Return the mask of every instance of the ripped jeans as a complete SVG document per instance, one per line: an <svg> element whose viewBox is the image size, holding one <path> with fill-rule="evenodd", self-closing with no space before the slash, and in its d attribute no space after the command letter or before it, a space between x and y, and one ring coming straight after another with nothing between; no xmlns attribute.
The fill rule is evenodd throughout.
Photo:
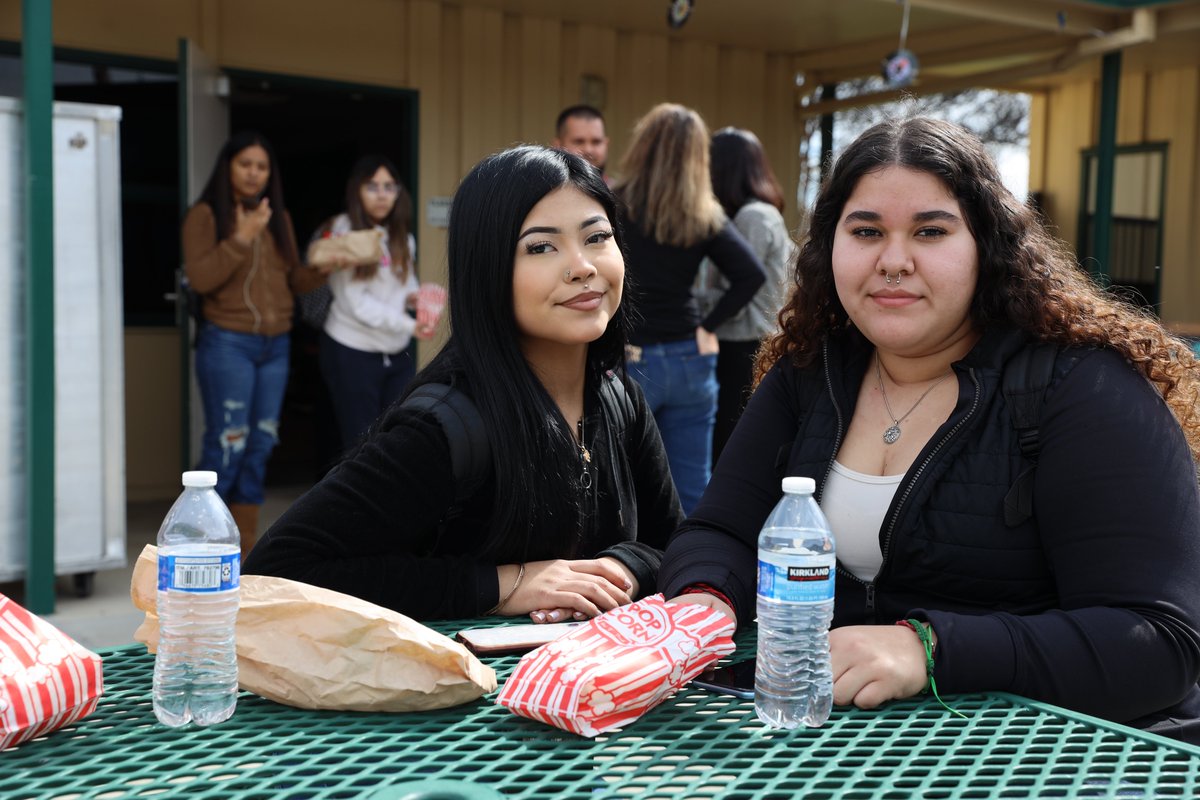
<svg viewBox="0 0 1200 800"><path fill-rule="evenodd" d="M205 321L198 337L195 358L196 375L204 407L205 423L201 456L197 469L215 471L218 475L217 492L226 503L262 504L264 500L264 481L267 461L277 441L278 422L287 382L289 366L290 333L268 336L230 331Z"/></svg>

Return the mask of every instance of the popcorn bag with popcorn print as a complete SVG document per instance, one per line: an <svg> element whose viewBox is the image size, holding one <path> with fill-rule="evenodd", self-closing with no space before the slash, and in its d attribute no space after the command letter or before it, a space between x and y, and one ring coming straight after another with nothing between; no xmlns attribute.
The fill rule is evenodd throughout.
<svg viewBox="0 0 1200 800"><path fill-rule="evenodd" d="M0 593L0 750L48 733L80 719L94 711L103 692L101 659L47 622Z"/></svg>
<svg viewBox="0 0 1200 800"><path fill-rule="evenodd" d="M720 658L734 651L733 623L726 615L698 604L667 604L660 593L606 613L524 656L502 688L496 702L515 713L589 738L625 725L643 715Z"/></svg>

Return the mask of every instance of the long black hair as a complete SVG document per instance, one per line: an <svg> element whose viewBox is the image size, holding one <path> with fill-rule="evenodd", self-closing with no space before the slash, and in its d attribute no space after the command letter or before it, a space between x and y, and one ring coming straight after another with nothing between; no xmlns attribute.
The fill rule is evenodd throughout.
<svg viewBox="0 0 1200 800"><path fill-rule="evenodd" d="M288 263L295 263L299 255L295 252L293 235L287 229L288 224L285 209L281 176L278 162L273 149L265 137L254 131L242 131L232 135L225 143L220 151L210 176L197 201L211 206L215 217L218 241L229 238L234 232L236 216L230 172L233 159L241 152L251 146L260 146L268 156L269 174L264 196L269 199L272 214L267 226L281 255Z"/></svg>
<svg viewBox="0 0 1200 800"><path fill-rule="evenodd" d="M538 146L521 146L490 156L475 166L460 184L453 200L448 231L449 303L452 335L444 348L410 385L409 392L421 383L465 383L488 429L495 477L495 501L484 552L485 557L523 559L536 535L576 531L581 515L575 491L564 491L578 476L579 451L559 410L528 365L519 347L519 332L512 304L514 263L521 225L531 210L546 194L568 185L600 203L612 224L618 246L623 242L617 219L616 199L597 170L576 154ZM623 301L602 336L588 346L587 385L594 390L605 370L623 371L628 314ZM568 555L570 542L563 536L558 556Z"/></svg>
<svg viewBox="0 0 1200 800"><path fill-rule="evenodd" d="M393 267L402 280L406 280L411 266L411 256L408 243L412 213L412 202L408 190L400 180L398 172L393 162L385 156L378 154L369 154L362 157L353 165L346 185L346 212L353 230L372 229L373 223L366 215L361 196L361 188L369 182L381 167L390 173L397 188L396 198L391 211L382 224L388 230L388 245ZM368 278L374 275L379 265L372 264L356 268L356 277Z"/></svg>
<svg viewBox="0 0 1200 800"><path fill-rule="evenodd" d="M727 126L715 132L712 137L710 147L710 171L714 193L728 217L732 219L743 206L754 199L770 204L782 213L784 206L783 192L772 170L760 141L751 131Z"/></svg>

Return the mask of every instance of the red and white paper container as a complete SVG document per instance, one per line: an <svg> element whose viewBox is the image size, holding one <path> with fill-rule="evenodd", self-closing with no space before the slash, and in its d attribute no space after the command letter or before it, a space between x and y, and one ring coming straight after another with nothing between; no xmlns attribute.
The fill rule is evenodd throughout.
<svg viewBox="0 0 1200 800"><path fill-rule="evenodd" d="M697 604L667 604L661 595L653 595L595 618L558 639L525 655L500 691L496 702L517 714L590 738L631 722L661 702L717 660L733 652L733 621L722 613Z"/></svg>
<svg viewBox="0 0 1200 800"><path fill-rule="evenodd" d="M432 328L436 326L445 308L447 293L445 288L437 284L427 282L420 285L416 298L416 318L419 326L425 328Z"/></svg>
<svg viewBox="0 0 1200 800"><path fill-rule="evenodd" d="M76 721L94 711L103 692L101 659L50 624L0 593L0 750L39 736Z"/></svg>

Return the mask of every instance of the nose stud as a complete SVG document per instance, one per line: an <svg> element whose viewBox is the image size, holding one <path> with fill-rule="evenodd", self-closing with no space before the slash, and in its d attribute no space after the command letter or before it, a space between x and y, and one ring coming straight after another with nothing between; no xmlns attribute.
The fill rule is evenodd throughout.
<svg viewBox="0 0 1200 800"><path fill-rule="evenodd" d="M568 269L564 271L564 278L568 283L571 279L571 271L572 270Z"/></svg>

